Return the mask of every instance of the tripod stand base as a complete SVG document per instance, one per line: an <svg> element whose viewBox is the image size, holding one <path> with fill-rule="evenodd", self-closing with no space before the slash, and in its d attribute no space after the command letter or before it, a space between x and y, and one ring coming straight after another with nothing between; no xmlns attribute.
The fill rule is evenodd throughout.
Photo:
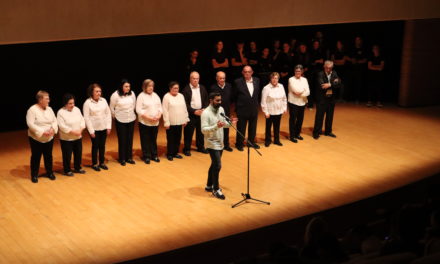
<svg viewBox="0 0 440 264"><path fill-rule="evenodd" d="M269 205L270 205L270 202L264 201L257 199L251 197L249 193L242 193L242 195L244 198L240 201L233 205L232 204L232 208L234 208L241 204L245 202L247 202L247 200L251 200L255 201Z"/></svg>

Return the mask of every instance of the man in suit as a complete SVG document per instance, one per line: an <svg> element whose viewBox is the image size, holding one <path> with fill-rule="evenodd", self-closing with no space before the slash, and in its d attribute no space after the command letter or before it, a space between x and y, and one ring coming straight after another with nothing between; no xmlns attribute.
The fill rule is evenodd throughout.
<svg viewBox="0 0 440 264"><path fill-rule="evenodd" d="M230 116L230 106L232 98L232 88L231 84L227 83L226 80L226 74L222 71L220 71L216 73L216 84L213 84L210 88L210 93L211 93L215 92L220 94L221 96L222 101L221 106L224 110L226 116ZM229 128L224 128L224 150L231 152L234 150L230 147L229 140Z"/></svg>
<svg viewBox="0 0 440 264"><path fill-rule="evenodd" d="M341 81L336 73L333 69L333 62L328 60L324 62L323 71L318 72L317 77L317 84L316 93L317 107L314 126L313 133L313 138L317 140L320 136L324 119L324 115L326 116L325 123L325 130L324 135L331 137L336 138L336 136L332 131L332 127L335 104L337 96L335 93L337 92L341 85Z"/></svg>
<svg viewBox="0 0 440 264"><path fill-rule="evenodd" d="M258 78L252 76L253 72L252 68L249 66L244 66L242 72L243 77L238 78L234 82L234 97L236 104L236 111L238 119L237 129L245 136L246 126L249 125L248 132L248 140L255 145L255 148L260 148L255 141L256 132L258 115L260 90L260 82ZM237 133L236 140L236 147L239 151L243 151L243 137Z"/></svg>
<svg viewBox="0 0 440 264"><path fill-rule="evenodd" d="M196 143L197 151L206 154L208 153L204 146L204 137L201 131L200 117L203 111L209 104L208 94L204 86L199 84L200 77L199 73L194 71L190 73L190 83L184 88L182 93L185 99L186 104L189 115L190 120L184 129L184 144L183 153L187 156L191 156L191 146L194 130L196 130Z"/></svg>

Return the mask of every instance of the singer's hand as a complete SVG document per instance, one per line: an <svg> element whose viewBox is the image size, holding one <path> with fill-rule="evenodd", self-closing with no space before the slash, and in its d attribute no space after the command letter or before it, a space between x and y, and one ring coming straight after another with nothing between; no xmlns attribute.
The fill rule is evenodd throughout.
<svg viewBox="0 0 440 264"><path fill-rule="evenodd" d="M217 123L217 127L220 128L221 128L226 124L224 122L218 121Z"/></svg>

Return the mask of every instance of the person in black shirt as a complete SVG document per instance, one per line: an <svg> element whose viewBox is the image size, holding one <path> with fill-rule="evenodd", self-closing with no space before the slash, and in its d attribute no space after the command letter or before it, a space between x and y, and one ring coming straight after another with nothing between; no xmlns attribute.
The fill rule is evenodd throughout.
<svg viewBox="0 0 440 264"><path fill-rule="evenodd" d="M248 62L251 67L253 67L256 72L258 72L258 65L259 55L256 42L255 41L251 41L249 44L249 51L247 55L248 55Z"/></svg>
<svg viewBox="0 0 440 264"><path fill-rule="evenodd" d="M294 54L290 52L290 46L288 43L284 43L283 46L282 52L278 55L277 59L274 63L275 71L279 72L280 76L280 79L279 81L287 90L289 74L293 71L294 58Z"/></svg>
<svg viewBox="0 0 440 264"><path fill-rule="evenodd" d="M272 46L272 50L269 52L272 54L270 54L272 61L276 61L278 57L278 56L281 52L281 47L280 49L281 44L280 40L276 39L273 42Z"/></svg>
<svg viewBox="0 0 440 264"><path fill-rule="evenodd" d="M364 89L364 83L365 75L367 68L367 56L363 46L363 39L359 36L355 38L355 46L353 51L351 55L352 68L352 72L353 84L351 88L352 90L352 99L358 104L361 99L361 93Z"/></svg>
<svg viewBox="0 0 440 264"><path fill-rule="evenodd" d="M220 94L222 99L221 106L223 107L226 116L230 116L230 107L232 100L232 88L231 84L226 82L226 75L223 71L218 71L216 74L216 83L211 86L210 89L210 93L216 92ZM231 152L234 150L230 147L229 138L229 128L224 128L224 150Z"/></svg>
<svg viewBox="0 0 440 264"><path fill-rule="evenodd" d="M332 52L331 59L334 63L334 67L341 79L347 80L346 79L346 64L349 59L349 58L345 50L344 45L341 40L337 40L335 50ZM340 91L339 94L339 99L343 101L346 97L345 90L345 85L341 85Z"/></svg>
<svg viewBox="0 0 440 264"><path fill-rule="evenodd" d="M317 76L318 72L322 69L324 61L324 55L321 49L320 43L317 39L312 42L312 49L310 55L310 61L311 59L310 68L310 76L311 80L310 95L308 98L308 105L307 105L310 109L314 107L313 106L315 99L315 93L320 87L315 86L318 82L317 81Z"/></svg>
<svg viewBox="0 0 440 264"><path fill-rule="evenodd" d="M269 48L264 48L261 53L261 56L258 61L258 75L261 81L261 84L264 85L268 83L269 81L269 75L271 74L272 70L272 60L270 56L270 52Z"/></svg>
<svg viewBox="0 0 440 264"><path fill-rule="evenodd" d="M219 71L227 72L227 71L229 67L229 61L226 54L224 50L224 46L223 41L217 41L215 45L215 49L212 55L211 59L211 63L213 70L213 75L215 78L215 74Z"/></svg>
<svg viewBox="0 0 440 264"><path fill-rule="evenodd" d="M193 49L189 54L189 58L185 66L185 79L191 72L195 71L200 72L204 69L203 68L202 64L199 58L199 52L197 49Z"/></svg>
<svg viewBox="0 0 440 264"><path fill-rule="evenodd" d="M294 65L302 65L303 69L303 75L308 79L310 79L310 73L309 69L311 62L310 54L308 53L306 44L302 43L300 43L297 53L295 55L295 61Z"/></svg>
<svg viewBox="0 0 440 264"><path fill-rule="evenodd" d="M236 44L236 49L234 49L231 55L232 72L233 78L237 78L240 76L243 66L248 65L248 58L246 53L244 49L244 42L239 40Z"/></svg>
<svg viewBox="0 0 440 264"><path fill-rule="evenodd" d="M384 80L383 70L384 68L384 60L380 53L380 48L377 44L372 47L372 55L368 61L368 98L367 107L371 107L374 100L377 102L377 107L381 107L383 106L381 102L382 100L382 92Z"/></svg>

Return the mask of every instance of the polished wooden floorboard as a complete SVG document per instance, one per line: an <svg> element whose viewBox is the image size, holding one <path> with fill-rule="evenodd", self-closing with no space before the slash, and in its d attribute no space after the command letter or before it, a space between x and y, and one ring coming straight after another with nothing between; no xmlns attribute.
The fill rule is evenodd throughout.
<svg viewBox="0 0 440 264"><path fill-rule="evenodd" d="M263 147L264 129L264 116L260 116L257 134L261 147L262 158L251 150L251 193L255 198L270 201L270 206L251 202L232 209L231 205L241 199L241 193L246 190L246 152L224 152L220 182L227 198L222 202L203 190L210 161L209 156L193 151L193 156L170 162L164 157L165 145L165 133L161 127L158 140L162 162L146 165L139 160L140 146L138 132L136 127L134 146L137 164L123 167L117 163L117 142L114 130L107 144L108 171L96 172L85 166L87 174L68 177L58 174L55 182L42 177L37 185L30 182L29 175L30 152L26 131L1 133L0 170L0 263L104 263L121 261L158 253L262 227L342 205L399 187L431 175L440 171L440 107L405 109L390 106L383 109L371 108L349 104L339 104L336 109L334 124L336 139L325 137L315 140L310 136L315 112L307 110L303 130L304 141L295 144L287 140L288 116L284 116L282 122L282 147L272 145L268 148ZM54 170L61 172L62 167L60 146L57 139L54 148ZM83 165L90 165L90 139L85 135L83 149ZM234 143L235 132L231 132L231 139Z"/></svg>

